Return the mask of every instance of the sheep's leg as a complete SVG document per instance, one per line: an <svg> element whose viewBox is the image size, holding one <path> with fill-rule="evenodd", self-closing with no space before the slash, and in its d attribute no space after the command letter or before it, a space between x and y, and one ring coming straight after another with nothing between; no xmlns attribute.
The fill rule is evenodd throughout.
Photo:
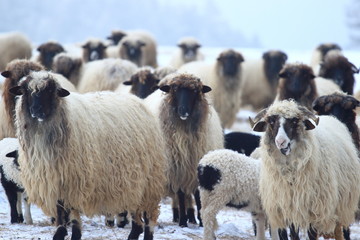
<svg viewBox="0 0 360 240"><path fill-rule="evenodd" d="M117 227L121 228L125 228L123 227L127 226L125 225L129 223L129 219L128 221L127 216L128 212L127 211L123 211L125 212L119 213L116 217L116 219Z"/></svg>
<svg viewBox="0 0 360 240"><path fill-rule="evenodd" d="M266 220L265 215L264 213L257 213L253 212L252 214L252 218L255 223L256 227L256 240L265 240L265 224Z"/></svg>
<svg viewBox="0 0 360 240"><path fill-rule="evenodd" d="M335 239L336 240L344 240L344 238L342 230L342 225L340 223L336 223L336 226L334 231Z"/></svg>
<svg viewBox="0 0 360 240"><path fill-rule="evenodd" d="M173 218L173 222L179 222L179 204L178 199L176 195L175 194L172 198L171 196L172 200L172 204Z"/></svg>
<svg viewBox="0 0 360 240"><path fill-rule="evenodd" d="M310 230L309 228L307 232L308 234L309 240L317 240L318 238L317 230L311 226L310 225Z"/></svg>
<svg viewBox="0 0 360 240"><path fill-rule="evenodd" d="M113 227L115 224L114 216L111 214L106 214L105 219L105 225L109 227Z"/></svg>
<svg viewBox="0 0 360 240"><path fill-rule="evenodd" d="M350 228L348 227L343 227L343 231L344 239L346 240L350 240Z"/></svg>
<svg viewBox="0 0 360 240"><path fill-rule="evenodd" d="M24 222L24 218L22 212L22 192L17 192L17 202L16 207L18 215L17 222L20 223Z"/></svg>
<svg viewBox="0 0 360 240"><path fill-rule="evenodd" d="M18 198L17 191L11 188L4 188L6 194L9 202L10 208L11 223L18 223L18 215L17 206Z"/></svg>
<svg viewBox="0 0 360 240"><path fill-rule="evenodd" d="M285 228L281 229L278 229L278 233L279 237L280 240L288 240L288 238L287 229ZM273 233L272 235L274 235Z"/></svg>
<svg viewBox="0 0 360 240"><path fill-rule="evenodd" d="M79 211L75 210L73 210L70 212L70 216L72 227L72 233L71 240L77 240L81 239L82 234L81 233L81 220Z"/></svg>
<svg viewBox="0 0 360 240"><path fill-rule="evenodd" d="M134 215L132 212L132 228L130 233L128 237L128 240L137 240L142 232L143 232L143 225L141 219L141 213L137 212Z"/></svg>
<svg viewBox="0 0 360 240"><path fill-rule="evenodd" d="M23 196L23 200L25 208L25 215L24 213L26 224L33 224L32 216L31 215L31 208L30 210L31 205L28 201L28 199L26 193L23 193L22 196Z"/></svg>
<svg viewBox="0 0 360 240"><path fill-rule="evenodd" d="M56 208L57 212L57 215L55 219L55 222L58 227L53 237L53 240L64 240L66 235L68 234L67 232L66 225L67 221L65 219L66 211L65 211L63 202L59 200L58 200ZM64 221L65 220L65 223Z"/></svg>
<svg viewBox="0 0 360 240"><path fill-rule="evenodd" d="M177 196L178 196L179 206L179 215L180 217L179 222L179 226L182 227L188 227L187 222L187 218L185 208L185 193L180 190L179 189Z"/></svg>
<svg viewBox="0 0 360 240"><path fill-rule="evenodd" d="M201 217L201 209L202 205L201 207L200 193L198 189L197 189L194 194L195 201L197 206L197 211L198 213L197 218L199 221L199 226L202 227L203 225Z"/></svg>
<svg viewBox="0 0 360 240"><path fill-rule="evenodd" d="M213 195L214 197L207 195L207 196L203 198L201 213L203 221L204 227L204 239L210 240L215 239L216 239L215 233L216 229L217 231L218 225L216 217L219 211L226 205L227 199L226 199Z"/></svg>
<svg viewBox="0 0 360 240"><path fill-rule="evenodd" d="M193 206L193 201L191 193L190 195L186 194L185 197L185 204L187 208L187 217L189 222L193 224L195 224L197 223L195 217L195 210Z"/></svg>
<svg viewBox="0 0 360 240"><path fill-rule="evenodd" d="M154 207L149 213L145 212L144 215L145 225L144 240L153 240L154 230L154 228L156 224L159 213L159 208L156 206L154 206Z"/></svg>
<svg viewBox="0 0 360 240"><path fill-rule="evenodd" d="M294 224L291 224L290 229L290 235L292 240L300 240L299 233L299 229L295 229L295 228Z"/></svg>

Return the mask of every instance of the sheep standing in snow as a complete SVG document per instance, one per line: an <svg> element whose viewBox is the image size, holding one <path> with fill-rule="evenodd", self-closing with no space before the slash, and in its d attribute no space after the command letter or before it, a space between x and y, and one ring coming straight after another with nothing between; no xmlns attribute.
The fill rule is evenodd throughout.
<svg viewBox="0 0 360 240"><path fill-rule="evenodd" d="M261 60L253 61L245 61L242 65L242 70L243 75L242 80L243 82L241 87L242 91L241 96L241 105L244 107L249 105L251 109L260 110L268 106L273 102L275 98L278 85L279 77L279 73L285 64L287 59L287 55L281 51L276 51L268 51L263 54Z"/></svg>
<svg viewBox="0 0 360 240"><path fill-rule="evenodd" d="M199 49L201 46L197 40L195 38L191 37L185 37L181 39L180 39L177 45L179 48L172 57L169 65L177 69L184 64L189 62L196 61L200 61L204 60L204 56Z"/></svg>
<svg viewBox="0 0 360 240"><path fill-rule="evenodd" d="M52 69L53 60L56 55L60 53L65 52L65 50L62 45L58 43L53 41L49 41L40 45L37 49L37 50L39 53L38 58L37 56L37 61L42 64L45 68L45 69L50 70Z"/></svg>
<svg viewBox="0 0 360 240"><path fill-rule="evenodd" d="M311 61L310 65L313 70L316 76L319 72L319 69L320 65L324 60L325 56L329 53L338 55L342 55L341 54L342 49L341 48L338 44L334 43L321 43L323 44L319 44L314 50L312 54Z"/></svg>
<svg viewBox="0 0 360 240"><path fill-rule="evenodd" d="M200 160L198 168L198 176L200 188L200 195L202 207L201 211L204 227L204 240L216 239L215 232L218 226L216 216L219 211L226 206L244 210L251 213L256 225L257 240L265 240L265 236L266 214L262 207L259 192L259 179L260 165L261 161L257 160L227 149L222 149L209 152ZM273 239L277 239L277 230L272 232Z"/></svg>
<svg viewBox="0 0 360 240"><path fill-rule="evenodd" d="M194 75L201 78L204 83L209 85L213 90L210 95L213 105L219 115L223 127L230 128L236 120L236 114L239 110L240 106L242 77L242 63L244 60L243 56L238 52L231 49L221 52L214 64L210 64L201 62L193 62L186 64L179 68L178 72L195 74Z"/></svg>
<svg viewBox="0 0 360 240"><path fill-rule="evenodd" d="M84 64L82 60L82 58L70 55L71 54L65 53L60 53L55 56L53 62L53 66L52 68L55 73L59 73L65 77L72 83L77 87L79 83L82 73Z"/></svg>
<svg viewBox="0 0 360 240"><path fill-rule="evenodd" d="M80 93L109 90L113 91L121 84L125 81L129 79L137 70L137 66L131 62L127 60L119 59L104 59L96 61L88 62L83 69L81 78L79 82L78 88Z"/></svg>
<svg viewBox="0 0 360 240"><path fill-rule="evenodd" d="M93 38L88 40L81 46L83 49L83 55L82 55L84 63L96 60L100 60L108 57L107 56L106 50L107 46L99 39L97 39Z"/></svg>
<svg viewBox="0 0 360 240"><path fill-rule="evenodd" d="M26 199L26 193L24 193L24 189L20 177L20 173L18 161L18 153L19 143L16 138L5 138L0 141L0 169L1 183L4 189L8 199L10 205L11 215L11 223L22 223L24 219L22 212L22 201L24 198L25 208L25 220L26 224L31 224L33 223L31 215L30 206Z"/></svg>
<svg viewBox="0 0 360 240"><path fill-rule="evenodd" d="M120 58L128 60L134 63L139 67L146 66L150 66L156 68L158 64L157 63L157 45L155 40L153 36L148 33L144 31L132 31L127 34L119 43L119 54Z"/></svg>
<svg viewBox="0 0 360 240"><path fill-rule="evenodd" d="M317 117L305 107L298 105L294 100L286 100L277 102L260 112L251 123L254 131L265 132L260 144L260 153L262 161L259 186L263 206L266 212L271 226L277 228L285 228L292 223L295 228L307 229L311 240L317 238L317 233L331 234L335 233L336 239L342 239L341 225L347 229L354 219L358 204L360 193L359 183L360 179L359 173L360 167L356 149L349 132L345 125L335 118L330 116L323 116Z"/></svg>
<svg viewBox="0 0 360 240"><path fill-rule="evenodd" d="M81 224L80 213L88 216L114 214L128 210L133 216L132 229L128 239L137 239L143 231L142 217L144 212L145 224L145 230L144 239L153 239L153 231L159 212L159 203L164 193L165 179L165 144L158 121L138 97L130 95L122 95L109 92L103 92L83 94L71 93L61 87L53 76L46 72L42 71L32 73L16 87L9 90L13 93L20 96L16 105L16 129L20 144L19 159L22 181L30 201L35 203L48 215L62 217L58 211L57 202L61 202L64 209L69 209L72 226L72 239L81 239ZM67 233L66 222L55 231L54 239L63 239Z"/></svg>
<svg viewBox="0 0 360 240"><path fill-rule="evenodd" d="M32 48L31 43L22 33L14 32L8 32L10 33L6 33L0 34L0 50L1 54L0 61L0 71L4 71L7 64L11 61L15 59L30 59L32 55Z"/></svg>
<svg viewBox="0 0 360 240"><path fill-rule="evenodd" d="M220 121L216 112L206 99L205 94L212 89L202 83L199 78L189 74L176 73L169 75L166 84L145 99L146 103L152 106L153 111L159 116L166 142L170 169L167 171L168 187L168 195L173 196L178 195L179 206L173 205L173 208L179 209L179 226L187 226L187 217L185 211L185 199L191 199L191 195L195 194L195 199L199 210L200 206L200 201L198 193L198 183L196 171L200 158L209 151L223 148L223 135ZM166 92L160 96L159 91ZM160 101L155 99L160 97Z"/></svg>

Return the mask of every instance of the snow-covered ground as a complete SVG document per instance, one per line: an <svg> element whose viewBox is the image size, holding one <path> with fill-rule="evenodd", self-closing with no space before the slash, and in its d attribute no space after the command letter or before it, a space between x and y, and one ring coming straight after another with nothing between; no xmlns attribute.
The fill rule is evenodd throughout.
<svg viewBox="0 0 360 240"><path fill-rule="evenodd" d="M34 221L34 225L17 224L10 224L10 212L8 202L2 186L0 186L0 240L21 239L39 239L43 240L51 239L57 227L51 225L50 218L44 215L40 209L32 205L32 216ZM218 239L230 240L235 239L240 239L245 240L250 239L254 239L250 213L245 212L228 208L224 208L218 215L219 228L217 232ZM156 226L154 239L169 240L181 240L202 239L203 235L203 228L190 224L188 228L181 228L176 224L172 222L172 213L169 199L164 199L161 203L161 209L157 228ZM112 228L105 226L105 221L103 216L98 216L91 219L82 216L83 226L83 239L99 240L102 239L126 239L130 231L130 226L126 226L124 230L116 227ZM238 115L238 121L232 129L228 129L227 131L237 130L250 131L250 127L246 119L250 116L254 116L255 113L247 111L240 111ZM286 51L289 57L289 62L299 61L305 63L310 63L311 52ZM162 67L170 61L171 54L175 49L172 47L161 47L159 50L159 63ZM245 58L260 58L264 49L236 49L244 54ZM206 57L206 61L210 62L214 61L219 53L222 49L203 49ZM355 66L360 66L360 52L343 52ZM351 226L351 237L355 240L360 240L360 223L356 223ZM357 82L355 89L359 90L359 76L356 76ZM302 233L302 240L307 238ZM268 231L266 235L269 240L270 238ZM66 239L70 239L69 235Z"/></svg>

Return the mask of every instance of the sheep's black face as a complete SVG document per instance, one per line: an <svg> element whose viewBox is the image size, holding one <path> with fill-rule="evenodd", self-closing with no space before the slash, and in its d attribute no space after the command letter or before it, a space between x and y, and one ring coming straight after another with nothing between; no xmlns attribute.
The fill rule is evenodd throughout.
<svg viewBox="0 0 360 240"><path fill-rule="evenodd" d="M127 85L131 85L131 93L143 99L145 98L157 89L157 84L159 83L159 79L158 79L152 74L147 74L144 79L140 80L138 75L134 75L131 79L130 81L125 81L124 84Z"/></svg>
<svg viewBox="0 0 360 240"><path fill-rule="evenodd" d="M236 56L232 55L228 56L225 56L220 59L221 62L223 67L223 71L224 75L229 76L235 76L238 72L239 66L239 62Z"/></svg>
<svg viewBox="0 0 360 240"><path fill-rule="evenodd" d="M187 88L178 88L175 92L175 104L177 113L181 120L186 120L191 114L192 113L195 102L199 95L199 91Z"/></svg>
<svg viewBox="0 0 360 240"><path fill-rule="evenodd" d="M179 46L182 50L184 58L184 61L187 62L194 61L196 59L197 51L200 46L201 45L192 45L180 44Z"/></svg>
<svg viewBox="0 0 360 240"><path fill-rule="evenodd" d="M84 47L84 51L87 51L87 61L93 61L103 59L105 55L105 52L106 46L100 44L96 46L87 46L85 49Z"/></svg>
<svg viewBox="0 0 360 240"><path fill-rule="evenodd" d="M144 46L144 45L140 43L136 45L125 42L123 44L126 49L126 53L128 57L129 60L133 62L137 62L141 57L142 54L141 47Z"/></svg>
<svg viewBox="0 0 360 240"><path fill-rule="evenodd" d="M278 74L285 64L287 60L287 56L285 53L276 51L277 52L268 52L264 53L263 57L264 61L264 71L266 76L268 80L278 80Z"/></svg>
<svg viewBox="0 0 360 240"><path fill-rule="evenodd" d="M284 96L284 99L294 98L296 101L300 99L306 92L309 88L311 84L311 83L315 77L310 69L304 69L293 66L295 67L291 67L287 68L279 74L280 77L285 79L285 85L286 91L285 91L288 95L289 96Z"/></svg>
<svg viewBox="0 0 360 240"><path fill-rule="evenodd" d="M42 66L43 64L45 68L50 69L52 68L53 58L58 54L65 51L63 47L57 44L54 44L50 43L52 44L47 44L41 45L37 50L40 52L41 56L41 60Z"/></svg>
<svg viewBox="0 0 360 240"><path fill-rule="evenodd" d="M113 44L113 45L117 45L124 36L126 36L126 34L122 32L116 32L118 33L113 33L112 35L107 38L110 40L112 40Z"/></svg>

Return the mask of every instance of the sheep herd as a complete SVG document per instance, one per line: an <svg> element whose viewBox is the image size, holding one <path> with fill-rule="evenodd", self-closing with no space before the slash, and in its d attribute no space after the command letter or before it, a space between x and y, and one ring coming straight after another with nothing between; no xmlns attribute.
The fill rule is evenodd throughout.
<svg viewBox="0 0 360 240"><path fill-rule="evenodd" d="M53 240L65 240L70 225L72 240L82 239L82 217L105 216L105 224L110 227L132 225L127 239L155 239L161 199L170 198L174 222L185 229L190 222L203 228L203 239L216 240L217 215L224 206L251 212L256 240L264 240L267 227L273 240L282 239L300 239L299 231L304 231L310 240L321 237L351 240L350 225L360 220L360 178L358 112L360 93L354 92L355 76L360 71L344 54L340 46L334 43L323 43L315 48L308 62L289 62L287 53L277 50L264 51L260 59L250 59L238 49L223 49L215 59L208 59L198 39L187 36L181 37L168 63L159 65L157 40L151 33L141 30L113 30L110 35L101 39L90 38L71 47L74 51L58 42L51 41L35 46L23 33L13 32L0 34L0 70L4 80L1 84L0 117L0 165L1 181L10 205L10 223L34 224L29 204L36 204L54 223ZM236 113L246 109L257 113L255 117L251 116L246 123L252 130L234 131L234 125L241 120ZM25 214L22 213L21 201L25 201Z"/></svg>

